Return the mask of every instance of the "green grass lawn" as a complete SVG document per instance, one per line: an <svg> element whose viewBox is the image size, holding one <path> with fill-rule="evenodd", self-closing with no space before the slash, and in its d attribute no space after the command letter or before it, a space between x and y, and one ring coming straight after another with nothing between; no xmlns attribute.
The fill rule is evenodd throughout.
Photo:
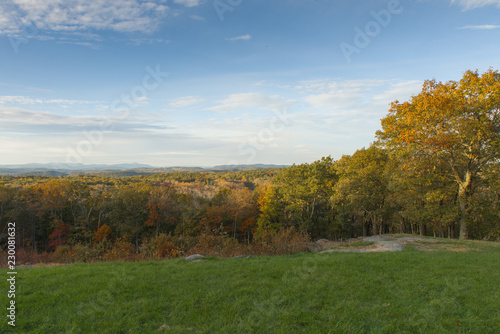
<svg viewBox="0 0 500 334"><path fill-rule="evenodd" d="M500 243L458 242L474 250L466 252L454 252L443 249L429 251L418 250L411 246L401 252L381 253L310 253L286 256L239 259L206 259L196 262L187 262L182 259L160 262L80 264L54 267L18 268L16 301L17 307L16 329L12 331L6 320L7 290L6 280L2 279L0 300L4 314L0 328L0 332L37 333L310 333L500 333ZM7 278L7 270L1 269L0 274Z"/></svg>

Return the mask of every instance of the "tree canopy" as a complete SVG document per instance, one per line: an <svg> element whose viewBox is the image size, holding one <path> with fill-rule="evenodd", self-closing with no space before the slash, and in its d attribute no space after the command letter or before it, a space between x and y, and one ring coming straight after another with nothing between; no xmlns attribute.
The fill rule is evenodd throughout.
<svg viewBox="0 0 500 334"><path fill-rule="evenodd" d="M411 155L415 160L431 156L437 158L439 162L445 162L457 185L458 204L461 212L460 231L460 238L466 239L470 208L470 200L477 186L484 167L491 163L496 163L500 157L500 73L491 69L483 74L471 71L465 72L461 80L443 83L430 80L425 82L421 93L402 103L398 101L393 102L389 113L382 121L382 130L377 132L380 142L384 147Z"/></svg>

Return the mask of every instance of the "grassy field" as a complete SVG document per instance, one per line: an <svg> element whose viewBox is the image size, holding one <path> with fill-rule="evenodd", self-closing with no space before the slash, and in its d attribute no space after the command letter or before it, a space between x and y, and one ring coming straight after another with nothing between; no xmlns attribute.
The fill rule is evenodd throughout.
<svg viewBox="0 0 500 334"><path fill-rule="evenodd" d="M403 252L385 253L306 253L288 256L233 259L219 259L211 258L190 262L181 259L161 262L81 264L53 267L18 268L16 291L17 313L16 328L12 331L3 314L0 332L36 333L310 333L498 333L500 326L500 243L442 241L427 249L418 249L418 245L408 246ZM5 314L8 301L6 279L2 279L0 301ZM0 273L7 279L7 271L3 269Z"/></svg>

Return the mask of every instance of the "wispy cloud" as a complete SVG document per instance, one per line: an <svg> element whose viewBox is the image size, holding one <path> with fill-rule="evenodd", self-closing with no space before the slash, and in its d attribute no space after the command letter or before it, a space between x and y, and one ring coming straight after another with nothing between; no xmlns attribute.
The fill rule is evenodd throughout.
<svg viewBox="0 0 500 334"><path fill-rule="evenodd" d="M247 34L245 35L230 38L226 38L226 40L231 41L246 40L250 40L252 38L251 35Z"/></svg>
<svg viewBox="0 0 500 334"><path fill-rule="evenodd" d="M155 30L161 21L169 12L169 8L161 3L149 2L138 0L103 0L99 1L73 0L64 1L56 0L3 0L0 5L0 34L21 34L25 26L33 26L40 31L63 32L73 32L86 31L90 29L99 30L110 30L120 32L134 32L149 33Z"/></svg>
<svg viewBox="0 0 500 334"><path fill-rule="evenodd" d="M401 81L395 82L384 80L376 80L368 79L366 80L319 80L303 82L294 88L300 91L304 101L312 108L341 115L348 114L363 114L383 111L388 108L389 103L397 99L404 100L416 93L420 90L421 83L417 81Z"/></svg>
<svg viewBox="0 0 500 334"><path fill-rule="evenodd" d="M194 7L198 6L203 2L199 0L174 0L174 3L182 5L188 7Z"/></svg>
<svg viewBox="0 0 500 334"><path fill-rule="evenodd" d="M170 40L159 38L132 38L127 40L128 43L134 45L141 45L148 44L146 45L157 44L169 44L170 42Z"/></svg>
<svg viewBox="0 0 500 334"><path fill-rule="evenodd" d="M49 112L43 112L20 108L8 107L2 107L0 104L0 122L3 134L11 132L29 134L33 133L40 134L64 133L69 134L73 133L77 135L83 131L90 131L99 129L102 122L111 122L114 132L143 132L161 129L165 129L165 126L158 125L158 123L152 120L147 121L133 118L123 119L108 117L59 115Z"/></svg>
<svg viewBox="0 0 500 334"><path fill-rule="evenodd" d="M223 100L221 100L217 106L212 107L205 109L221 113L225 113L235 111L241 111L250 108L256 108L270 110L280 110L289 106L296 102L292 100L288 100L278 96L268 96L258 93L242 93L238 94L233 94Z"/></svg>
<svg viewBox="0 0 500 334"><path fill-rule="evenodd" d="M187 96L185 97L181 97L174 100L170 103L170 106L176 108L181 108L190 106L198 104L204 101L202 98L194 96Z"/></svg>
<svg viewBox="0 0 500 334"><path fill-rule="evenodd" d="M477 30L489 30L496 29L500 28L500 26L496 25L469 25L458 28L459 29Z"/></svg>
<svg viewBox="0 0 500 334"><path fill-rule="evenodd" d="M497 5L495 6L500 7L500 0L451 0L452 5L453 4L457 4L460 6L462 6L465 11L492 5Z"/></svg>
<svg viewBox="0 0 500 334"><path fill-rule="evenodd" d="M189 17L194 20L198 21L202 21L203 22L207 20L203 17L198 15L190 15Z"/></svg>
<svg viewBox="0 0 500 334"><path fill-rule="evenodd" d="M94 101L78 100L56 99L45 99L35 98L23 96L0 96L0 105L5 104L37 105L44 104L64 104L68 105L83 104L94 104L99 102Z"/></svg>

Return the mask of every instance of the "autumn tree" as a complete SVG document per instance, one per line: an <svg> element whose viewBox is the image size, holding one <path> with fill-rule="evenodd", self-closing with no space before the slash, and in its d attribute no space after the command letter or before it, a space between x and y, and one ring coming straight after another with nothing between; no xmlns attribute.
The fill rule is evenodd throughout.
<svg viewBox="0 0 500 334"><path fill-rule="evenodd" d="M140 238L144 231L145 223L148 219L148 204L151 189L149 185L141 183L119 186L109 204L111 206L107 215L111 229L118 232L129 241L135 243L136 251L139 249Z"/></svg>
<svg viewBox="0 0 500 334"><path fill-rule="evenodd" d="M14 197L16 193L16 189L10 187L6 187L2 185L0 185L0 226L2 226L3 218L7 213L9 210L10 203L14 200Z"/></svg>
<svg viewBox="0 0 500 334"><path fill-rule="evenodd" d="M450 177L446 165L433 157L414 159L405 154L398 154L393 156L386 170L388 181L388 201L394 206L393 218L401 233L418 233L425 235L432 230L434 236L445 237L445 233L453 239L457 218L455 181Z"/></svg>
<svg viewBox="0 0 500 334"><path fill-rule="evenodd" d="M155 227L156 231L156 237L159 236L161 228L167 226L174 227L169 230L174 230L179 210L176 196L176 191L174 187L170 185L160 185L153 188L149 199L148 206L149 214L147 222L146 220L146 225Z"/></svg>
<svg viewBox="0 0 500 334"><path fill-rule="evenodd" d="M95 219L100 217L95 214L104 198L105 186L101 184L99 185L91 185L81 182L73 182L71 185L71 195L70 193L71 208L74 218L74 230L75 238L79 240L84 240L88 242L90 241L94 233L95 226L94 225L95 221L92 218L93 214ZM101 226L97 226L97 231ZM96 225L100 225L98 221Z"/></svg>
<svg viewBox="0 0 500 334"><path fill-rule="evenodd" d="M69 226L65 223L62 221L56 221L55 224L56 225L49 237L49 244L48 246L53 249L57 248L58 246L63 245L67 243Z"/></svg>
<svg viewBox="0 0 500 334"><path fill-rule="evenodd" d="M461 80L443 83L432 80L425 82L421 93L402 103L398 101L393 102L388 114L382 121L382 130L376 133L382 145L393 150L405 150L416 159L422 156L433 156L446 164L457 185L457 203L460 213L460 239L465 239L469 236L467 231L471 206L471 199L482 172L486 165L499 163L500 153L500 72L491 69L483 74L471 71L465 72Z"/></svg>
<svg viewBox="0 0 500 334"><path fill-rule="evenodd" d="M371 225L373 235L384 233L384 219L386 215L387 181L385 175L385 169L389 158L386 151L372 145L367 149L362 149L357 151L351 156L345 156L336 163L336 170L339 176L339 182L335 185L332 200L336 207L337 217L341 219L346 219L345 213L347 213L352 217L352 221L360 218L362 227L361 233L365 237L369 231L369 225Z"/></svg>
<svg viewBox="0 0 500 334"><path fill-rule="evenodd" d="M308 164L294 165L285 169L273 179L272 184L260 202L261 215L258 223L260 229L275 229L293 226L302 232L310 233L314 237L323 237L328 233L332 220L332 214L330 202L333 186L337 180L337 176L333 166L333 159L328 156L318 161Z"/></svg>

